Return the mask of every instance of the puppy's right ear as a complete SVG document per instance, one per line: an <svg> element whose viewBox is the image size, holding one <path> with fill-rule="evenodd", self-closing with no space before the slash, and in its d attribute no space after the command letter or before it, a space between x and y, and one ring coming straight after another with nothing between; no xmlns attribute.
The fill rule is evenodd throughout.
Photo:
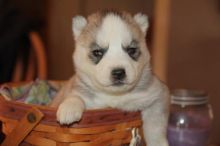
<svg viewBox="0 0 220 146"><path fill-rule="evenodd" d="M81 33L84 27L86 26L87 22L86 18L82 16L75 16L74 18L73 16L72 23L72 29L74 37L75 41Z"/></svg>

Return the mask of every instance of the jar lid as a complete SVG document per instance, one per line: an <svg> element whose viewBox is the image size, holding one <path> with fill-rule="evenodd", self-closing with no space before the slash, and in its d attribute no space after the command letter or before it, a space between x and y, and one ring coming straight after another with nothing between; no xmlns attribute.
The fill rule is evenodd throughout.
<svg viewBox="0 0 220 146"><path fill-rule="evenodd" d="M173 104L177 104L182 106L193 105L197 105L206 104L208 101L208 96L206 92L198 90L184 89L176 89L171 92L171 103Z"/></svg>

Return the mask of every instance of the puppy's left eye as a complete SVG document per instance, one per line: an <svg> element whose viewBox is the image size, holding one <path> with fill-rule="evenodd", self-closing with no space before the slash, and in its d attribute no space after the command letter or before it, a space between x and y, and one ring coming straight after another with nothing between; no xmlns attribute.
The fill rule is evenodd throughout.
<svg viewBox="0 0 220 146"><path fill-rule="evenodd" d="M139 49L140 48L133 47L130 47L126 48L126 51L129 56L134 60L137 61L141 53Z"/></svg>
<svg viewBox="0 0 220 146"><path fill-rule="evenodd" d="M123 47L123 50L135 61L137 61L139 57L141 54L141 52L137 41L135 40L133 40L127 47Z"/></svg>
<svg viewBox="0 0 220 146"><path fill-rule="evenodd" d="M128 56L132 56L137 52L137 48L133 47L130 47L126 49L128 54L130 55Z"/></svg>

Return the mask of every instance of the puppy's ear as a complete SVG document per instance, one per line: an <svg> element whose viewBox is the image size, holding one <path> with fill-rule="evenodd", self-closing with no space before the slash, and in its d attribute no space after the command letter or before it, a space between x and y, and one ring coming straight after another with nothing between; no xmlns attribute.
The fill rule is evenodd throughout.
<svg viewBox="0 0 220 146"><path fill-rule="evenodd" d="M73 16L72 23L72 29L74 37L75 41L81 33L84 27L86 26L87 22L86 18L82 16L75 16L74 18Z"/></svg>
<svg viewBox="0 0 220 146"><path fill-rule="evenodd" d="M144 14L140 13L136 13L138 14L134 15L134 19L141 29L144 34L145 36L147 31L147 30L149 26L148 16Z"/></svg>

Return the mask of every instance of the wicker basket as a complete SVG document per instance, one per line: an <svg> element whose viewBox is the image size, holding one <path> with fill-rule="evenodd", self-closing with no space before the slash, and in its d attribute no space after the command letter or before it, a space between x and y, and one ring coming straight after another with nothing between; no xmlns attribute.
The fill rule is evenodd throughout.
<svg viewBox="0 0 220 146"><path fill-rule="evenodd" d="M128 145L132 138L132 132L131 132L133 128L141 128L142 123L139 112L124 112L117 110L112 109L94 110L89 110L84 112L83 116L81 121L70 126L61 126L57 123L56 118L56 109L51 108L46 106L39 106L12 101L8 101L4 100L4 98L0 96L0 119L3 123L3 131L6 135L6 138L2 145L3 146L26 145L49 146L105 146L115 146ZM15 84L12 86L18 86L21 84Z"/></svg>

